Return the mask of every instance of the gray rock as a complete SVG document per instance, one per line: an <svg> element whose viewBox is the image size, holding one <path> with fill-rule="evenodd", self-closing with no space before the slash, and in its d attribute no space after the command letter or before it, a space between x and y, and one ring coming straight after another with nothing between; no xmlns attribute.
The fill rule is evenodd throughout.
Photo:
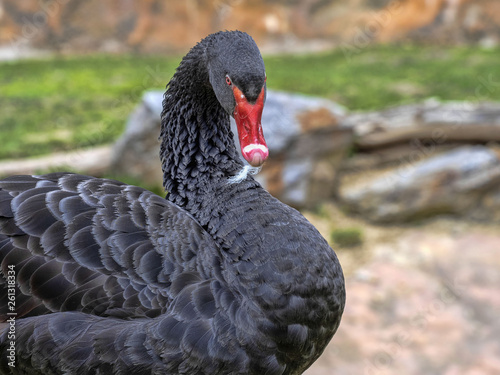
<svg viewBox="0 0 500 375"><path fill-rule="evenodd" d="M391 108L378 112L369 112L352 114L344 119L343 125L354 128L356 139L356 144L359 149L369 150L384 148L397 144L404 144L416 140L424 140L429 141L435 146L453 142L477 142L500 141L500 104L484 102L440 102L434 99L430 99L422 103L407 105Z"/></svg>
<svg viewBox="0 0 500 375"><path fill-rule="evenodd" d="M334 197L335 192L336 171L346 151L352 144L352 128L340 125L346 113L344 107L325 99L268 90L262 120L266 141L270 151L270 157L257 179L274 195L290 204L302 207L315 205L322 199ZM144 94L142 101L130 116L124 134L115 144L112 155L112 168L115 174L131 175L148 184L161 184L162 176L159 154L160 115L162 108L163 92L151 91ZM236 125L232 119L233 134L236 134Z"/></svg>
<svg viewBox="0 0 500 375"><path fill-rule="evenodd" d="M150 185L162 185L162 176L161 165L159 157L159 144L161 106L163 93L154 91L150 91L145 93L141 102L129 116L124 134L119 138L113 147L111 158L111 169L115 175L127 175L132 176Z"/></svg>
<svg viewBox="0 0 500 375"><path fill-rule="evenodd" d="M379 222L394 222L408 220L443 213L466 215L473 215L483 200L488 204L488 199L496 203L496 209L493 203L489 206L485 203L482 210L484 217L492 217L498 209L498 193L492 193L497 190L500 182L500 161L499 154L490 148L483 146L465 146L428 159L422 162L393 170L379 177L366 179L360 183L355 184L343 183L339 191L342 202L347 205L349 209L358 213L368 220ZM484 211L489 209L494 212L488 213Z"/></svg>

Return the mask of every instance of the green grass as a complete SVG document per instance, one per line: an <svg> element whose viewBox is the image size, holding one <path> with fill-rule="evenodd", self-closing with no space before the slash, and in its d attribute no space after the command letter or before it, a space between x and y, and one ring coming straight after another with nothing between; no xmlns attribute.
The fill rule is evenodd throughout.
<svg viewBox="0 0 500 375"><path fill-rule="evenodd" d="M112 142L122 133L127 116L139 101L144 91L153 88L163 89L180 61L178 57L94 56L80 56L0 64L0 159L31 156ZM411 47L379 46L365 49L348 56L341 50L315 55L291 56L273 56L265 58L269 88L322 96L337 101L352 110L368 110L417 101L431 96L446 100L500 100L500 76L497 72L500 59L500 49L488 50L461 48Z"/></svg>
<svg viewBox="0 0 500 375"><path fill-rule="evenodd" d="M286 56L269 58L266 62L269 86L289 91L294 91L323 96L336 101L352 110L371 110L380 109L388 106L413 102L430 97L436 97L442 100L500 100L500 75L498 71L498 61L500 61L500 49L484 50L477 48L451 48L396 46L378 46L347 57L343 51L339 50L329 53L312 56ZM489 79L494 82L479 90L480 95L476 97L476 90L482 87Z"/></svg>
<svg viewBox="0 0 500 375"><path fill-rule="evenodd" d="M0 150L0 158L13 158L37 155L107 143L116 139L122 132L128 115L140 100L144 91L151 88L163 88L169 80L179 62L179 58L142 57L91 56L28 61L0 64L0 132L2 143Z"/></svg>
<svg viewBox="0 0 500 375"><path fill-rule="evenodd" d="M332 231L331 235L331 239L333 243L337 246L341 248L348 248L357 246L363 244L363 233L361 229L357 228L346 228L342 229L336 229Z"/></svg>

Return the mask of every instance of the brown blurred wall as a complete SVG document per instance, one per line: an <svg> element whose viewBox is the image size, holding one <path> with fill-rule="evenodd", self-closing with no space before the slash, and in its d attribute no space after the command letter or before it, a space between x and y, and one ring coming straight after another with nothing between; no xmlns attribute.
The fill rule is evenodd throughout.
<svg viewBox="0 0 500 375"><path fill-rule="evenodd" d="M334 45L354 46L368 43L410 40L425 43L465 44L478 43L493 45L500 43L500 0L254 0L187 0L183 1L157 0L0 0L0 45L29 45L41 48L75 51L133 51L155 53L184 50L211 32L223 29L239 29L249 32L260 43L271 42L278 43L284 40L324 40Z"/></svg>

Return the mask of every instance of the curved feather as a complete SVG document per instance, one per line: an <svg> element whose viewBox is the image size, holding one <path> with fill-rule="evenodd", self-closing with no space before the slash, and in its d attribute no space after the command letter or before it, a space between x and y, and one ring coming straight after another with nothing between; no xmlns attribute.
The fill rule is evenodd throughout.
<svg viewBox="0 0 500 375"><path fill-rule="evenodd" d="M214 277L209 268L198 264L205 261L204 253L217 254L217 247L211 238L191 216L169 202L145 190L114 181L70 174L52 174L41 176L23 176L0 181L0 190L3 201L2 216L27 241L15 241L0 233L0 258L5 275L8 266L14 266L16 271L17 329L21 332L35 332L31 339L22 335L19 342L26 342L25 349L34 354L43 349L43 342L64 358L62 367L72 371L84 363L90 366L93 360L102 368L102 358L92 353L101 349L103 337L100 329L92 330L94 323L98 328L106 321L108 340L119 337L125 319L149 319L174 312L186 333L178 332L169 339L178 347L184 345L186 350L201 350L201 343L214 335L209 321L215 313L215 298L205 281ZM143 333L137 336L128 337L125 346L132 353L131 364L122 363L124 369L134 368L136 362L153 361ZM1 294L1 321L7 321L7 294ZM73 319L70 327L64 322L69 312L81 312L79 325ZM205 340L195 339L202 325ZM39 370L49 365L47 360L39 360ZM112 315L121 320L102 320ZM35 215L30 216L30 208L34 209ZM183 233L190 233L188 242Z"/></svg>

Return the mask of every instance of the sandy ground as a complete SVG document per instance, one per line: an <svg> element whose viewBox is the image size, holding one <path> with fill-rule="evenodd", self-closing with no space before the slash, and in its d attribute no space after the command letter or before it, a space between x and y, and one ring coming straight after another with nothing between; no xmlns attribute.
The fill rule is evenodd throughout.
<svg viewBox="0 0 500 375"><path fill-rule="evenodd" d="M363 228L365 239L362 247L338 251L339 258L344 267L346 278L347 304L340 328L323 355L305 374L310 375L406 374L411 375L487 375L500 374L500 290L500 226L464 222L446 218L435 219L418 225L394 227L377 227L352 218L347 218L332 205L320 216L308 214L308 218L326 235L332 226Z"/></svg>

